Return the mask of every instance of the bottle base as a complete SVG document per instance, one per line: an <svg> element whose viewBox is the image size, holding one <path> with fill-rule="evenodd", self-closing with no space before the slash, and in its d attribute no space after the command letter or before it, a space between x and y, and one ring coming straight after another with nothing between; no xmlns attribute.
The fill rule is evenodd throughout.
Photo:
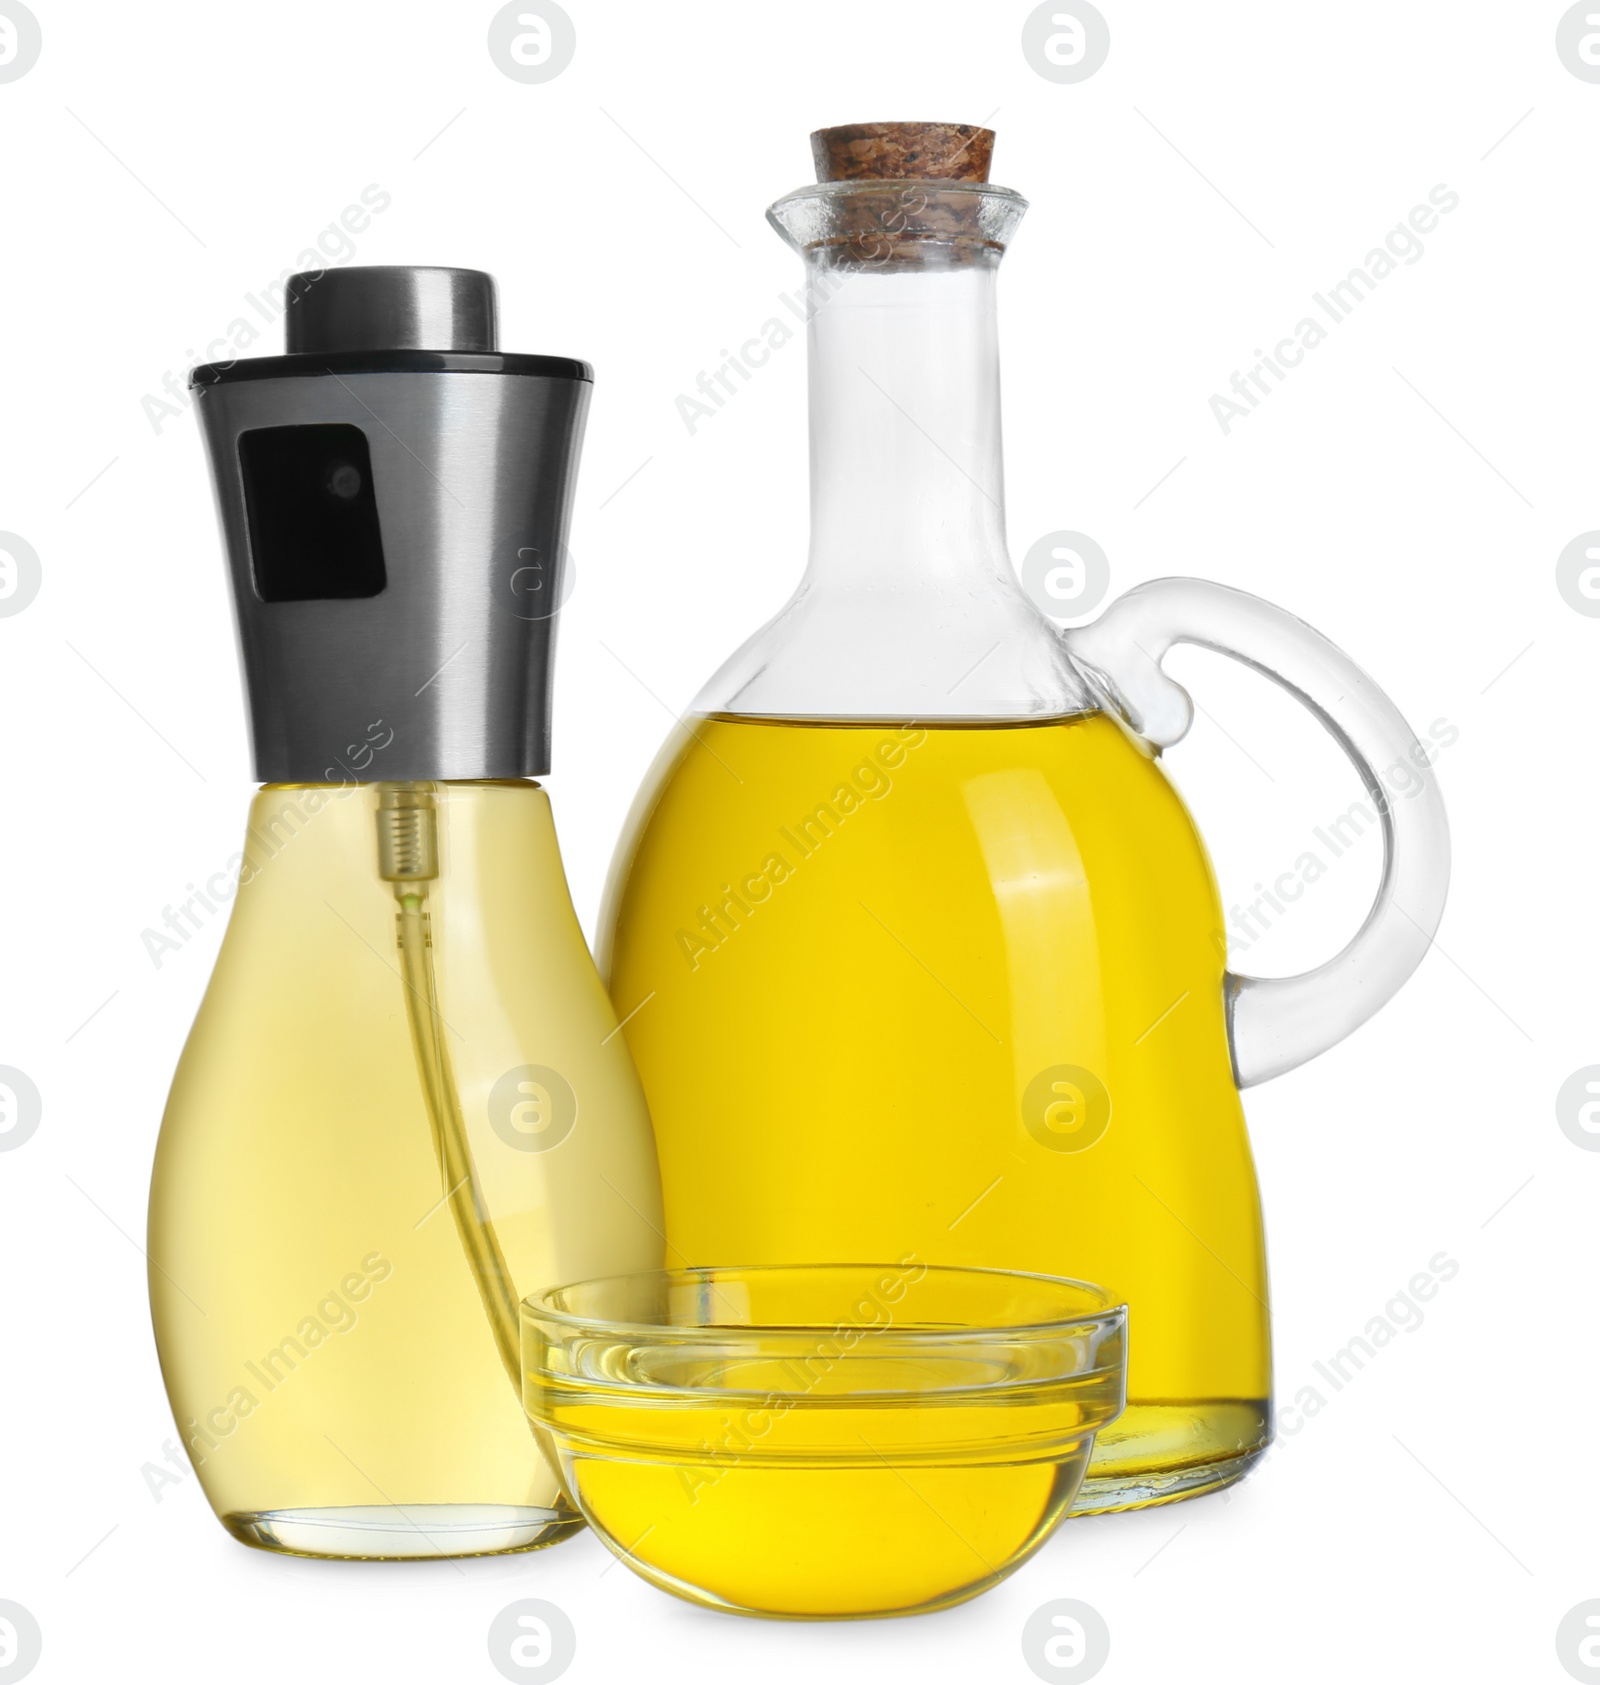
<svg viewBox="0 0 1600 1685"><path fill-rule="evenodd" d="M1272 1440L1270 1399L1136 1400L1098 1436L1095 1451L1071 1513L1075 1515L1103 1513L1161 1505L1219 1490L1243 1479L1265 1453Z"/></svg>
<svg viewBox="0 0 1600 1685"><path fill-rule="evenodd" d="M233 1513L220 1517L230 1535L248 1545L282 1554L352 1560L421 1560L522 1552L560 1542L586 1525L571 1509L492 1504L419 1504L309 1508Z"/></svg>
<svg viewBox="0 0 1600 1685"><path fill-rule="evenodd" d="M1266 1452L1265 1445L1243 1454L1212 1463L1175 1471L1085 1479L1069 1514L1073 1517L1160 1506L1220 1490L1243 1479Z"/></svg>

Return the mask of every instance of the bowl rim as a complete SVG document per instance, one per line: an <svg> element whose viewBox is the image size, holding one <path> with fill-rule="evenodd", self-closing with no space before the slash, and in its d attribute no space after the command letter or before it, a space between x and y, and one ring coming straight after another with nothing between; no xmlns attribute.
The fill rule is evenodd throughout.
<svg viewBox="0 0 1600 1685"><path fill-rule="evenodd" d="M844 1327L859 1328L863 1338L889 1339L918 1347L1055 1335L1095 1326L1105 1329L1126 1324L1128 1307L1101 1285L1078 1278L1040 1272L981 1266L947 1265L899 1260L870 1262L681 1266L617 1272L544 1289L521 1300L521 1320L551 1323L568 1332L588 1331L652 1341L666 1337L686 1343L726 1344L740 1340L834 1332ZM1096 1303L1072 1314L1024 1322L986 1322L939 1329L852 1324L838 1319L778 1324L685 1324L612 1320L555 1308L549 1301L556 1295L634 1278L796 1274L827 1271L890 1272L910 1267L929 1272L1031 1282L1075 1290L1091 1297Z"/></svg>

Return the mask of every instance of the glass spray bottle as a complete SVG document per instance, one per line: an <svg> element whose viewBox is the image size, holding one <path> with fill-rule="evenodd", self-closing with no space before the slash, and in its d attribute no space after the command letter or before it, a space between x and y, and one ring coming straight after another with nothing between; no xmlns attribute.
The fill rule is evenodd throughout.
<svg viewBox="0 0 1600 1685"><path fill-rule="evenodd" d="M567 515L590 383L586 364L496 351L493 281L475 271L379 268L296 276L289 285L288 354L193 373L230 565L259 778L239 867L238 894L214 973L175 1077L157 1151L149 1223L150 1286L158 1350L178 1426L212 1506L235 1537L268 1548L320 1556L417 1557L533 1548L580 1526L536 1446L520 1404L518 1297L560 1281L660 1264L659 1193L648 1119L635 1073L572 910L545 791L553 633Z"/></svg>

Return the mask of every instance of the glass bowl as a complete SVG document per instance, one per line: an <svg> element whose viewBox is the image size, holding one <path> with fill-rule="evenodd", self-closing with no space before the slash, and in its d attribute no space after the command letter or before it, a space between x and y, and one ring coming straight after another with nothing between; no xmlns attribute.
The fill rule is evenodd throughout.
<svg viewBox="0 0 1600 1685"><path fill-rule="evenodd" d="M779 1618L847 1618L924 1612L960 1602L994 1585L1036 1550L1071 1506L1099 1429L1124 1405L1126 1312L1097 1287L1073 1280L1005 1271L931 1266L909 1259L894 1264L662 1270L595 1280L547 1291L522 1303L524 1405L574 1504L609 1547L652 1584L710 1608Z"/></svg>

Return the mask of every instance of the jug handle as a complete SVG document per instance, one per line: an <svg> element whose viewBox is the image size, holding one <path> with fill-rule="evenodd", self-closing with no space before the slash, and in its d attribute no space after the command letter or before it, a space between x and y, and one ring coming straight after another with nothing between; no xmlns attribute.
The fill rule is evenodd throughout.
<svg viewBox="0 0 1600 1685"><path fill-rule="evenodd" d="M1194 708L1188 693L1162 670L1160 661L1177 642L1201 646L1238 660L1290 691L1319 719L1355 765L1381 822L1385 858L1376 900L1358 933L1338 955L1310 971L1284 979L1225 974L1227 1015L1235 1079L1241 1088L1270 1079L1310 1059L1349 1035L1392 997L1426 954L1443 915L1451 850L1443 800L1427 754L1394 704L1352 660L1309 625L1258 597L1214 583L1173 577L1142 584L1118 599L1095 623L1064 633L1072 656L1138 735L1159 748L1178 742L1189 729ZM1403 795L1390 795L1380 771L1402 761L1421 782Z"/></svg>

